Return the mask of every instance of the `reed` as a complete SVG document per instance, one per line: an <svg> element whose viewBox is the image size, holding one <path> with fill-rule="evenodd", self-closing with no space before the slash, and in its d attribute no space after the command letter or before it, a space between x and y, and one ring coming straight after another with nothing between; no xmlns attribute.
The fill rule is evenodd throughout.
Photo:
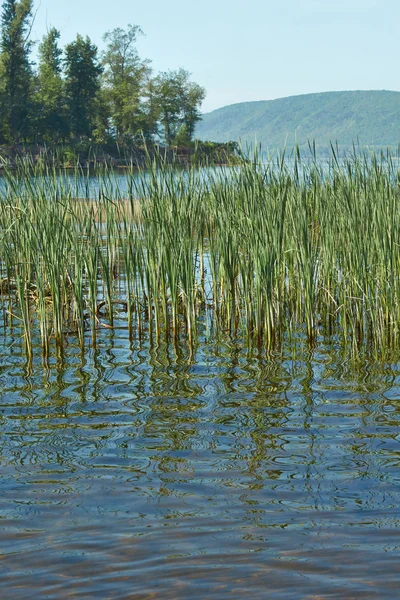
<svg viewBox="0 0 400 600"><path fill-rule="evenodd" d="M400 335L400 212L399 169L395 156L355 153L340 160L335 149L326 163L302 158L297 148L288 161L284 155L264 163L258 156L233 168L190 168L182 170L160 158L150 161L146 169L125 171L124 178L108 167L99 167L94 174L77 169L73 174L23 163L14 171L6 172L1 182L0 221L0 309L6 330L16 319L21 324L27 356L31 358L37 335L46 359L53 345L62 353L67 336L75 335L83 350L87 342L96 347L99 328L113 328L116 317L125 319L131 340L148 335L153 344L162 336L176 346L183 337L191 348L196 338L199 319L206 319L213 332L228 331L232 336L241 335L248 344L270 351L279 346L284 336L302 332L313 345L321 335L334 335L357 351L363 346L378 355L386 348L397 348Z"/></svg>

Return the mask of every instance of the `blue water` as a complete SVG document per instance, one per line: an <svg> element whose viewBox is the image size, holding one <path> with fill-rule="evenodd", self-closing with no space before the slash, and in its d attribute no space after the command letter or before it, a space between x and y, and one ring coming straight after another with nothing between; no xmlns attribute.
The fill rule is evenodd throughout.
<svg viewBox="0 0 400 600"><path fill-rule="evenodd" d="M53 357L49 368L42 365L38 351L31 372L25 364L18 329L3 338L0 356L0 463L0 587L3 598L245 598L397 598L399 586L400 504L400 364L376 364L365 358L353 363L340 347L320 339L312 352L300 339L295 353L285 344L281 354L266 359L244 349L240 340L207 341L201 333L192 359L183 345L177 349L130 341L122 318L114 330L99 330L99 348L81 353L71 338L63 362Z"/></svg>

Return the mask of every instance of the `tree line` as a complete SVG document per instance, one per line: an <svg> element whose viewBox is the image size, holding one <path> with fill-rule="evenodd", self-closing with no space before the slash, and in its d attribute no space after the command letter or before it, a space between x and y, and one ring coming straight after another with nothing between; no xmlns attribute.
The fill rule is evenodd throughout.
<svg viewBox="0 0 400 600"><path fill-rule="evenodd" d="M161 143L169 146L190 144L193 139L196 124L201 118L200 107L205 95L204 88L192 81L188 72L182 68L153 75L150 61L139 57L136 40L142 32L138 25L128 25L126 29L117 28L104 34L105 49L101 53L88 36L77 35L76 39L61 49L59 42L61 33L55 28L49 29L39 45L37 64L32 63L33 44L30 38L33 21L33 0L3 0L1 17L0 62L0 144L39 143L55 144L85 140L98 145L112 143L128 145L144 141Z"/></svg>

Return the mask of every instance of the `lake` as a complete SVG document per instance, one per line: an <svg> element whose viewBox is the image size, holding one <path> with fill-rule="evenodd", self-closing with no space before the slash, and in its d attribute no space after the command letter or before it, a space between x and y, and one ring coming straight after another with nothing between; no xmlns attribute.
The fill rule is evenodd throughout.
<svg viewBox="0 0 400 600"><path fill-rule="evenodd" d="M397 598L400 581L400 310L400 228L399 171L392 163L350 161L346 170L331 170L329 177L315 167L301 173L248 164L237 170L175 172L167 168L140 175L107 173L94 177L32 177L21 170L0 184L0 418L0 588L5 599L232 599ZM140 203L117 202L128 197L142 199ZM99 200L77 202L77 197Z"/></svg>
<svg viewBox="0 0 400 600"><path fill-rule="evenodd" d="M175 351L165 345L150 347L148 343L130 342L122 318L113 331L102 330L96 349L82 354L72 338L62 361L43 368L38 347L32 370L27 371L17 329L2 339L0 366L1 400L0 586L7 598L240 598L395 598L398 590L400 479L400 369L397 363L378 364L361 357L355 364L334 344L320 339L312 351L299 335L295 353L284 344L281 353L266 359L244 349L242 342L228 337L209 342L201 330L192 360L183 346Z"/></svg>

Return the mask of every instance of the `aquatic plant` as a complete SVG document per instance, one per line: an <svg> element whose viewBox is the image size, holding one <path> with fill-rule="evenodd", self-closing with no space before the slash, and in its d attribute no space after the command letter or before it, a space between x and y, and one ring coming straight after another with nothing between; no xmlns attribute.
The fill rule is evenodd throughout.
<svg viewBox="0 0 400 600"><path fill-rule="evenodd" d="M233 336L240 334L249 344L270 351L279 346L283 336L302 331L312 345L320 335L334 335L357 350L362 344L378 354L386 347L397 348L400 332L400 205L399 172L395 156L359 153L340 159L333 148L331 160L321 163L315 158L305 160L296 149L290 158L283 156L265 162L257 155L233 168L180 169L159 157L149 159L145 170L127 169L125 187L112 169L98 165L94 173L80 170L62 172L23 161L16 170L5 172L1 186L0 217L0 311L5 330L18 320L21 325L27 356L32 357L32 337L39 334L45 358L53 345L62 354L67 336L76 335L83 349L88 340L95 347L99 327L113 328L116 318L124 320L132 340L148 336L155 343L162 335L173 344L184 337L191 348L196 337L199 319L206 320L209 332L227 331Z"/></svg>

